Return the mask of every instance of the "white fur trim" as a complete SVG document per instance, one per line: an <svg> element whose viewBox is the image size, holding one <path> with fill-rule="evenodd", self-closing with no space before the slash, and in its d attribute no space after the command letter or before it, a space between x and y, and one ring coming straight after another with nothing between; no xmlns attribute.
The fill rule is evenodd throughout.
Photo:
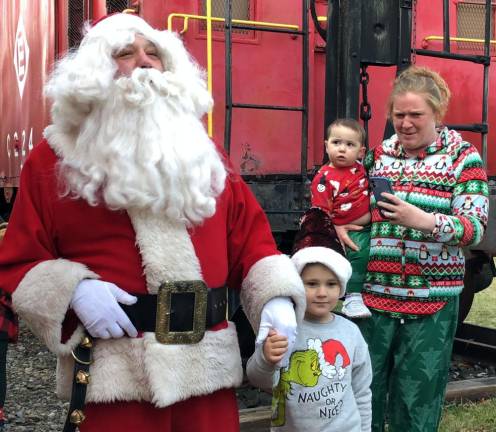
<svg viewBox="0 0 496 432"><path fill-rule="evenodd" d="M156 342L154 335L147 334L145 343L147 351L145 362L150 377L161 377L151 381L154 405L161 407L169 405L180 400L184 400L190 397L211 393L222 388L232 388L241 385L243 373L235 325L229 322L229 328L220 331L206 332L204 339L199 344L177 346L171 345L164 345Z"/></svg>
<svg viewBox="0 0 496 432"><path fill-rule="evenodd" d="M242 283L241 300L244 310L252 326L257 334L263 306L272 298L280 296L284 296L291 297L296 306L296 316L299 323L303 318L306 306L306 302L305 291L301 279L289 257L282 255L273 255L261 259L252 266Z"/></svg>
<svg viewBox="0 0 496 432"><path fill-rule="evenodd" d="M143 400L152 402L158 407L164 407L188 398L211 393L220 389L238 387L241 383L243 374L236 332L234 324L230 323L227 329L216 331L207 331L202 341L192 345L164 345L157 342L153 333L146 333L144 337L136 339L124 338L113 340L98 340L94 350L94 362L90 369L91 380L87 391L87 401L103 403L119 400ZM70 356L59 357L58 370L57 392L60 398L66 399L70 397L73 361Z"/></svg>
<svg viewBox="0 0 496 432"><path fill-rule="evenodd" d="M146 277L148 290L152 294L157 293L159 285L167 280L195 280L202 279L201 268L188 232L184 224L169 220L163 215L155 215L145 210L129 210L128 213L136 233L136 239L141 255Z"/></svg>
<svg viewBox="0 0 496 432"><path fill-rule="evenodd" d="M291 258L299 274L303 271L304 267L308 264L317 263L324 265L336 275L340 282L341 288L340 293L340 297L344 296L346 290L346 286L352 274L352 269L348 260L337 252L327 247L315 246L301 248Z"/></svg>
<svg viewBox="0 0 496 432"><path fill-rule="evenodd" d="M62 259L41 262L28 271L20 283L12 296L14 309L27 324L36 336L43 340L49 349L57 354L69 354L74 347L79 343L83 334L83 329L80 325L67 342L62 345L61 340L62 323L70 304L75 287L83 279L97 279L98 275L94 273L82 264Z"/></svg>

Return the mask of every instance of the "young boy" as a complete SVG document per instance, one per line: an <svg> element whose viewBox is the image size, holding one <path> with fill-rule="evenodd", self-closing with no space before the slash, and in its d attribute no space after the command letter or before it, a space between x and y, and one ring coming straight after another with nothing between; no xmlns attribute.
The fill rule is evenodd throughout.
<svg viewBox="0 0 496 432"><path fill-rule="evenodd" d="M365 154L365 132L362 126L354 119L337 119L327 128L326 152L329 158L329 163L322 166L314 178L311 187L312 198L311 205L322 209L328 213L335 225L355 224L364 227L359 231L349 231L348 235L359 248L358 252L346 247L346 255L351 264L353 271L352 276L347 288L347 294L343 304L342 313L351 318L366 318L372 315L363 302L361 292L363 286L368 261L370 238L370 219L368 181L363 165L359 161Z"/></svg>
<svg viewBox="0 0 496 432"><path fill-rule="evenodd" d="M327 247L329 235L320 236L319 242L313 242L304 235L298 245L303 247L294 254L292 259L304 282L307 303L305 317L298 325L298 333L288 366L278 370L276 365L287 352L287 338L271 331L263 344L257 345L255 352L247 364L247 375L252 384L264 389L273 389L272 407L271 431L332 431L365 432L371 430L371 394L370 387L372 374L368 348L357 326L350 321L331 312L340 297L345 293L346 285L351 275L351 265L342 255ZM330 217L320 209L311 209L309 217L323 220L322 226L326 226L325 219ZM308 218L304 218L302 226L315 224ZM318 238L313 229L312 238Z"/></svg>

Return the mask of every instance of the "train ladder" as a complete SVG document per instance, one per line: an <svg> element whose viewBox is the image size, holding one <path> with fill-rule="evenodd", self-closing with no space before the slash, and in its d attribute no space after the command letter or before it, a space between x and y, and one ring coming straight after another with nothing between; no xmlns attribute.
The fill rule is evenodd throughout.
<svg viewBox="0 0 496 432"><path fill-rule="evenodd" d="M489 68L491 60L490 55L490 45L492 10L491 0L485 0L485 26L484 55L479 55L459 54L451 53L449 20L450 12L450 0L443 0L443 50L437 51L413 48L412 54L432 57L471 62L483 65L483 97L482 116L481 123L469 124L451 124L446 126L450 128L461 131L466 131L480 133L482 136L482 157L485 167L487 167L487 145L488 123Z"/></svg>
<svg viewBox="0 0 496 432"><path fill-rule="evenodd" d="M303 184L307 181L307 156L308 134L308 97L309 75L308 57L309 49L308 13L309 11L309 0L302 0L302 19L301 30L296 30L273 27L259 27L255 25L247 25L233 24L232 19L232 8L230 0L225 0L225 106L226 104L225 115L224 147L228 154L230 153L231 141L232 117L233 108L246 109L254 109L296 111L301 112L301 166L300 171ZM259 31L289 34L302 38L302 83L301 106L289 106L237 103L233 102L232 91L232 29Z"/></svg>

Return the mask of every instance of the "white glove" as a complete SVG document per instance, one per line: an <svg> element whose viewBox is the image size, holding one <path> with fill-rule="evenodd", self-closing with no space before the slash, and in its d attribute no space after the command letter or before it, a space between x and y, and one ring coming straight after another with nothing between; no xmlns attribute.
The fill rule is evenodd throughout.
<svg viewBox="0 0 496 432"><path fill-rule="evenodd" d="M291 352L295 342L297 331L296 317L293 303L289 297L275 297L268 301L263 307L261 315L261 320L257 337L256 344L262 344L268 335L270 329L274 329L278 334L286 336L288 340L288 350L282 359L278 362L277 366L284 367L288 365Z"/></svg>
<svg viewBox="0 0 496 432"><path fill-rule="evenodd" d="M70 305L88 332L94 337L105 339L114 338L119 338L124 336L124 331L131 337L136 337L138 333L136 329L118 303L119 302L128 305L136 303L137 297L130 295L118 287L114 284L98 280L90 279L85 279L78 284L73 295Z"/></svg>

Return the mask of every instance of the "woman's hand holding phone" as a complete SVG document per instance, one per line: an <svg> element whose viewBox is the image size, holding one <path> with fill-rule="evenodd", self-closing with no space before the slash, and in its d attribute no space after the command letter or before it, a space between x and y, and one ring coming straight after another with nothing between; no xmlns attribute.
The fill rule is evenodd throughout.
<svg viewBox="0 0 496 432"><path fill-rule="evenodd" d="M389 202L387 196L383 195L383 193L394 195L392 187L388 179L383 177L370 177L369 179L370 185L378 207L378 209L382 217L387 219L390 218L379 203Z"/></svg>
<svg viewBox="0 0 496 432"><path fill-rule="evenodd" d="M383 196L390 202L382 201L377 203L381 208L386 217L391 223L419 230L429 234L434 230L436 222L435 214L426 212L419 208L402 200L396 196L385 192Z"/></svg>
<svg viewBox="0 0 496 432"><path fill-rule="evenodd" d="M411 204L404 201L395 195L387 178L378 177L370 177L370 183L381 215L395 225L401 225L410 228L417 229L424 232L429 233L433 231L435 227L435 214L427 212Z"/></svg>

